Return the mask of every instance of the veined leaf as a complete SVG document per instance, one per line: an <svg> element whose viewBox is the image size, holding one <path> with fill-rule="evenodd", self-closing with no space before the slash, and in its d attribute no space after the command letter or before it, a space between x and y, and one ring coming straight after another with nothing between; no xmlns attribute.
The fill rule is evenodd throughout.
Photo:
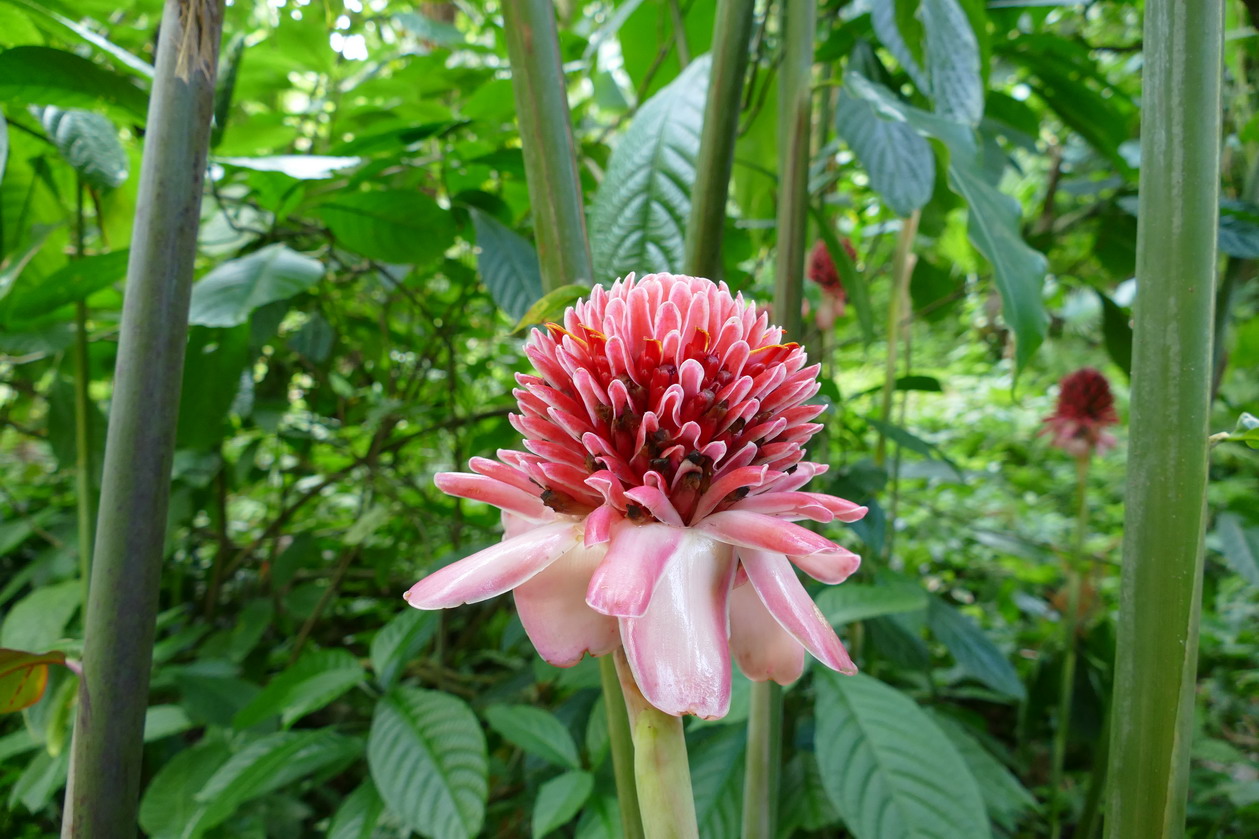
<svg viewBox="0 0 1259 839"><path fill-rule="evenodd" d="M373 781L390 810L410 828L434 839L470 839L479 833L483 824L488 793L486 743L476 718L464 702L447 694L404 687L395 689L377 704L368 740L368 761Z"/></svg>
<svg viewBox="0 0 1259 839"><path fill-rule="evenodd" d="M743 796L744 756L746 745L745 726L735 725L720 725L710 736L698 742L691 751L690 762L697 822L702 839L722 839L739 835Z"/></svg>
<svg viewBox="0 0 1259 839"><path fill-rule="evenodd" d="M938 597L931 597L928 611L928 623L935 636L946 646L962 668L975 678L997 691L1021 700L1027 694L1013 666L1004 655L972 619L947 604Z"/></svg>
<svg viewBox="0 0 1259 839"><path fill-rule="evenodd" d="M1023 816L1029 811L1038 809L1037 800L1004 765L985 749L964 725L943 714L936 712L931 715L940 728L959 751L975 778L991 819L1011 834L1015 833Z"/></svg>
<svg viewBox="0 0 1259 839"><path fill-rule="evenodd" d="M533 839L540 839L572 820L590 796L594 786L594 777L585 771L569 771L546 782L541 786L535 801L531 826Z"/></svg>
<svg viewBox="0 0 1259 839"><path fill-rule="evenodd" d="M519 320L543 295L543 285L538 257L535 249L528 241L480 210L471 207L470 211L476 234L478 251L477 262L481 276L496 304L514 321Z"/></svg>
<svg viewBox="0 0 1259 839"><path fill-rule="evenodd" d="M86 184L99 190L112 189L122 184L128 178L129 166L128 157L119 140L116 128L106 117L95 112L74 109L64 110L50 106L39 110L39 120L61 154Z"/></svg>
<svg viewBox="0 0 1259 839"><path fill-rule="evenodd" d="M376 827L384 808L384 803L369 777L348 796L337 810L328 829L327 839L373 839Z"/></svg>
<svg viewBox="0 0 1259 839"><path fill-rule="evenodd" d="M425 265L439 259L454 238L454 226L449 212L439 206L435 200L418 191L387 190L349 193L337 192L318 207L317 212L333 232L340 246L367 257L388 263Z"/></svg>
<svg viewBox="0 0 1259 839"><path fill-rule="evenodd" d="M965 12L956 0L922 0L921 11L926 37L927 66L930 79L930 92L935 111L943 116L971 125L977 125L983 116L984 92L980 63L980 49L974 32Z"/></svg>
<svg viewBox="0 0 1259 839"><path fill-rule="evenodd" d="M681 74L642 106L613 152L591 210L591 244L596 278L612 279L633 272L641 274L675 269L683 263L684 236L691 209L690 189L694 181L710 67L708 55L693 60Z"/></svg>
<svg viewBox="0 0 1259 839"><path fill-rule="evenodd" d="M394 685L406 664L431 640L439 623L440 612L405 609L378 631L371 641L370 650L371 660L376 679L382 690L387 691Z"/></svg>
<svg viewBox="0 0 1259 839"><path fill-rule="evenodd" d="M935 157L928 141L907 124L880 118L872 104L845 91L840 95L835 118L836 128L866 170L872 187L884 200L888 207L901 216L907 216L930 201L935 179Z"/></svg>
<svg viewBox="0 0 1259 839"><path fill-rule="evenodd" d="M491 727L506 739L523 750L556 765L577 769L580 765L576 745L568 729L552 714L541 708L525 705L494 705L486 709L484 716Z"/></svg>
<svg viewBox="0 0 1259 839"><path fill-rule="evenodd" d="M273 678L253 700L235 715L233 722L235 728L243 730L279 714L282 726L287 727L303 716L325 706L364 680L365 674L362 667L350 652L339 649L317 651L306 654L291 667Z"/></svg>
<svg viewBox="0 0 1259 839"><path fill-rule="evenodd" d="M189 318L190 324L208 326L235 326L245 322L254 310L269 303L290 298L310 288L322 278L324 271L322 263L296 252L281 244L273 244L244 257L220 264L193 286Z"/></svg>
<svg viewBox="0 0 1259 839"><path fill-rule="evenodd" d="M50 105L62 108L92 108L105 104L116 114L141 121L146 118L148 95L129 80L72 53L43 46L18 46L0 53L0 101L24 105Z"/></svg>
<svg viewBox="0 0 1259 839"><path fill-rule="evenodd" d="M866 675L845 676L827 671L818 676L816 705L817 725L815 740L823 785L855 839L884 839L888 837L914 837L918 839L986 839L991 836L988 818L975 779L957 750L928 715L906 695Z"/></svg>
<svg viewBox="0 0 1259 839"><path fill-rule="evenodd" d="M780 808L781 816L785 822L808 831L818 831L838 823L839 817L825 791L815 754L801 749L795 754L785 768L781 787L783 799Z"/></svg>

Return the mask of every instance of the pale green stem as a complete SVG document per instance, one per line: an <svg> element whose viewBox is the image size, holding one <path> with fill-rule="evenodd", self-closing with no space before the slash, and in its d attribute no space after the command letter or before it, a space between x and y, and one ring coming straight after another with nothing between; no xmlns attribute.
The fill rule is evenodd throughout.
<svg viewBox="0 0 1259 839"><path fill-rule="evenodd" d="M549 0L504 0L502 10L527 181L544 292L571 283L588 283L594 281L564 76L560 55L554 4Z"/></svg>
<svg viewBox="0 0 1259 839"><path fill-rule="evenodd" d="M83 665L62 836L100 839L135 838L144 726L165 537L172 461L214 87L214 75L222 23L222 5L214 0L167 0L162 15L155 76L149 107L115 373L85 632Z"/></svg>
<svg viewBox="0 0 1259 839"><path fill-rule="evenodd" d="M614 655L605 655L599 658L601 679L608 725L608 730L614 774L620 808L622 828L624 839L645 839L634 775L634 751L625 699L618 677Z"/></svg>
<svg viewBox="0 0 1259 839"><path fill-rule="evenodd" d="M1076 522L1072 547L1066 566L1067 595L1066 608L1063 620L1063 642L1064 655L1059 696L1058 720L1053 743L1051 769L1051 794L1050 817L1051 839L1061 837L1062 823L1061 817L1065 798L1063 786L1063 772L1071 719L1077 659L1077 636L1079 620L1081 585L1081 569L1084 565L1084 546L1088 525L1087 498L1087 483L1090 461L1089 453L1077 458Z"/></svg>
<svg viewBox="0 0 1259 839"><path fill-rule="evenodd" d="M1107 838L1174 839L1184 834L1202 580L1212 324L1216 262L1221 101L1222 0L1147 0L1145 7L1142 132L1136 277L1140 289L1135 306L1131 415L1122 581L1113 712Z"/></svg>
<svg viewBox="0 0 1259 839"><path fill-rule="evenodd" d="M742 832L744 839L775 836L778 813L779 768L781 764L781 736L783 721L783 697L781 687L772 681L752 683L749 702L748 739L744 785Z"/></svg>
<svg viewBox="0 0 1259 839"><path fill-rule="evenodd" d="M888 311L887 330L887 355L885 360L884 383L881 396L880 420L886 425L891 421L894 397L896 388L899 344L902 331L903 312L906 307L909 286L915 261L913 250L920 219L920 211L914 211L910 216L902 221L893 258L892 271L892 288ZM881 466L886 463L887 442L885 432L880 428L876 446L875 463Z"/></svg>
<svg viewBox="0 0 1259 839"><path fill-rule="evenodd" d="M648 839L698 839L698 830L682 719L665 713L651 705L638 688L623 650L619 649L614 653L616 669L624 695L629 725L634 745L634 767L644 836Z"/></svg>
<svg viewBox="0 0 1259 839"><path fill-rule="evenodd" d="M95 502L93 490L90 409L90 372L87 320L88 312L86 302L81 300L75 304L75 337L74 350L75 384L76 501L80 581L82 585L82 616L86 616L94 535ZM85 218L82 181L76 181L76 203L74 259L82 259L85 248Z"/></svg>

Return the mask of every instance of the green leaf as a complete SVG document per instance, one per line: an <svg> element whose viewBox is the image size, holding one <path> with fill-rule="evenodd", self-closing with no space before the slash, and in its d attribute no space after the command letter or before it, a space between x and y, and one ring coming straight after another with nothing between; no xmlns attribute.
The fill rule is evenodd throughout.
<svg viewBox="0 0 1259 839"><path fill-rule="evenodd" d="M837 626L886 615L920 611L928 607L927 593L917 584L907 582L894 585L873 585L848 581L842 585L826 588L817 596L817 605L830 623Z"/></svg>
<svg viewBox="0 0 1259 839"><path fill-rule="evenodd" d="M382 691L388 692L393 686L409 661L417 655L432 638L440 622L440 612L407 608L402 611L376 633L371 642L370 655L377 682Z"/></svg>
<svg viewBox="0 0 1259 839"><path fill-rule="evenodd" d="M1232 200L1223 200L1221 204L1221 212L1219 224L1219 248L1222 253L1241 259L1259 259L1259 207L1244 201Z"/></svg>
<svg viewBox="0 0 1259 839"><path fill-rule="evenodd" d="M1233 513L1223 513L1217 518L1215 533L1220 545L1221 552L1232 569L1253 586L1259 587L1259 528L1252 528L1243 527L1241 518Z"/></svg>
<svg viewBox="0 0 1259 839"><path fill-rule="evenodd" d="M7 163L9 142L8 139L8 130L7 123L2 112L0 112L0 183L4 183L4 176Z"/></svg>
<svg viewBox="0 0 1259 839"><path fill-rule="evenodd" d="M935 636L946 646L962 668L972 676L998 692L1021 700L1027 695L1014 667L983 631L971 618L947 604L938 597L931 597L928 610L928 624Z"/></svg>
<svg viewBox="0 0 1259 839"><path fill-rule="evenodd" d="M374 839L376 826L384 809L384 803L369 777L345 799L337 810L328 829L327 839Z"/></svg>
<svg viewBox="0 0 1259 839"><path fill-rule="evenodd" d="M322 263L294 251L282 244L273 244L244 257L220 264L193 286L189 319L190 324L208 326L235 326L246 322L254 310L269 303L290 298L313 287L323 277L324 269Z"/></svg>
<svg viewBox="0 0 1259 839"><path fill-rule="evenodd" d="M930 78L930 93L936 113L948 118L971 125L977 125L983 116L984 92L980 64L980 48L965 12L956 0L922 0L921 13L926 36L925 41L927 67Z"/></svg>
<svg viewBox="0 0 1259 839"><path fill-rule="evenodd" d="M683 73L644 104L614 150L591 210L591 245L596 278L611 279L636 271L639 275L659 271L680 270L684 256L684 236L691 209L690 189L694 181L711 60L705 55L691 62Z"/></svg>
<svg viewBox="0 0 1259 839"><path fill-rule="evenodd" d="M368 740L368 762L373 780L387 805L408 827L434 839L470 839L479 833L483 824L488 793L486 743L476 718L465 702L444 693L402 687L394 689L377 704Z"/></svg>
<svg viewBox="0 0 1259 839"><path fill-rule="evenodd" d="M900 426L871 417L865 417L866 422L881 432L889 439L906 449L927 458L941 461L949 466L953 471L955 481L964 482L964 476L960 468L937 446L917 436Z"/></svg>
<svg viewBox="0 0 1259 839"><path fill-rule="evenodd" d="M79 608L83 594L81 582L75 580L37 588L16 604L9 610L0 629L0 647L17 650L50 650L65 634L66 627Z"/></svg>
<svg viewBox="0 0 1259 839"><path fill-rule="evenodd" d="M701 839L721 839L738 836L741 818L746 740L745 726L737 725L720 725L711 736L697 742L690 751L690 764L697 822Z"/></svg>
<svg viewBox="0 0 1259 839"><path fill-rule="evenodd" d="M339 171L359 165L363 162L362 158L354 156L294 155L272 155L256 157L216 157L213 161L224 166L263 172L277 172L298 180L320 180L334 177Z"/></svg>
<svg viewBox="0 0 1259 839"><path fill-rule="evenodd" d="M816 749L823 785L855 839L883 839L887 837L914 837L918 839L985 839L991 835L984 804L975 779L955 747L921 708L904 694L866 675L848 676L825 671L818 674L815 710L817 718Z"/></svg>
<svg viewBox="0 0 1259 839"><path fill-rule="evenodd" d="M843 91L840 96L835 115L836 130L852 150L869 176L870 184L892 211L903 217L922 207L930 200L935 182L935 157L928 141L906 123L881 117L871 102Z"/></svg>
<svg viewBox="0 0 1259 839"><path fill-rule="evenodd" d="M532 836L536 839L543 837L572 820L590 796L594 785L594 777L585 771L570 771L549 780L541 786L534 804L532 820Z"/></svg>
<svg viewBox="0 0 1259 839"><path fill-rule="evenodd" d="M181 398L176 438L178 448L210 451L224 435L226 417L240 389L241 378L251 357L249 326L242 324L231 328L213 328L195 325L190 328L182 381Z"/></svg>
<svg viewBox="0 0 1259 839"><path fill-rule="evenodd" d="M40 320L63 307L88 298L93 294L122 280L126 273L129 253L126 249L71 260L58 270L38 281L18 280L0 306L0 315L6 323L32 322Z"/></svg>
<svg viewBox="0 0 1259 839"><path fill-rule="evenodd" d="M209 779L194 798L201 805L184 831L184 837L195 837L224 822L243 804L336 764L344 764L357 758L362 748L361 740L334 733L327 729L294 732L278 732L253 742L227 760Z"/></svg>
<svg viewBox="0 0 1259 839"><path fill-rule="evenodd" d="M139 809L139 822L144 831L155 839L174 839L183 835L185 826L191 825L200 806L194 797L230 757L230 751L225 743L214 741L204 741L194 746L180 751L162 765L145 790Z"/></svg>
<svg viewBox="0 0 1259 839"><path fill-rule="evenodd" d="M456 46L463 46L467 43L467 39L463 32L452 24L434 20L424 15L414 12L401 12L394 16L395 20L411 34L422 40L441 46L449 47Z"/></svg>
<svg viewBox="0 0 1259 839"><path fill-rule="evenodd" d="M782 800L779 813L785 822L808 831L818 831L838 823L839 816L826 793L814 753L802 750L795 754L784 769L784 776L781 784Z"/></svg>
<svg viewBox="0 0 1259 839"><path fill-rule="evenodd" d="M17 105L50 105L62 108L94 108L103 104L119 115L143 122L147 114L148 95L129 80L72 53L43 46L18 46L0 53L0 100Z"/></svg>
<svg viewBox="0 0 1259 839"><path fill-rule="evenodd" d="M1038 808L1036 799L1005 766L986 750L964 725L941 713L933 712L932 718L957 749L970 769L977 783L991 819L1011 834L1015 833L1020 822L1027 812Z"/></svg>
<svg viewBox="0 0 1259 839"><path fill-rule="evenodd" d="M565 310L590 294L591 288L576 284L567 284L548 292L539 299L520 317L510 334L519 335L533 326L550 322L562 323Z"/></svg>
<svg viewBox="0 0 1259 839"><path fill-rule="evenodd" d="M127 154L119 140L117 130L108 118L94 112L74 109L64 110L54 107L44 107L38 114L43 127L63 157L87 185L102 190L112 189L121 185L128 178L129 164Z"/></svg>
<svg viewBox="0 0 1259 839"><path fill-rule="evenodd" d="M439 206L435 200L417 190L390 190L357 193L333 192L330 199L318 206L317 213L328 225L340 246L367 257L388 263L426 265L440 258L454 238L454 226L450 213Z"/></svg>
<svg viewBox="0 0 1259 839"><path fill-rule="evenodd" d="M146 710L143 740L147 743L156 741L188 730L193 727L193 723L185 710L179 705L168 704L151 706Z"/></svg>
<svg viewBox="0 0 1259 839"><path fill-rule="evenodd" d="M324 707L363 681L365 676L362 666L350 652L340 649L313 651L302 656L293 666L272 678L258 695L235 715L232 725L239 730L249 728L278 714L285 729L307 714Z"/></svg>
<svg viewBox="0 0 1259 839"><path fill-rule="evenodd" d="M580 768L577 747L569 730L552 714L541 708L525 705L494 705L485 710L484 715L490 726L503 737L526 752L556 765L575 769Z"/></svg>
<svg viewBox="0 0 1259 839"><path fill-rule="evenodd" d="M875 34L924 94L929 94L931 89L930 80L924 67L924 49L927 39L921 21L917 16L918 0L871 0L871 21Z"/></svg>
<svg viewBox="0 0 1259 839"><path fill-rule="evenodd" d="M513 320L518 320L541 301L543 286L537 252L528 241L500 223L491 216L471 207L469 212L473 221L477 242L477 264L484 283L498 306Z"/></svg>
<svg viewBox="0 0 1259 839"><path fill-rule="evenodd" d="M14 802L20 802L30 813L38 813L46 807L53 796L65 783L68 772L70 749L64 749L54 756L44 749L38 752L12 786L9 797L10 808Z"/></svg>
<svg viewBox="0 0 1259 839"><path fill-rule="evenodd" d="M65 665L66 659L64 652L35 653L12 649L0 648L0 714L13 713L34 705L42 698L48 683L50 665Z"/></svg>
<svg viewBox="0 0 1259 839"><path fill-rule="evenodd" d="M1099 288L1096 292L1102 307L1102 323L1104 343L1108 354L1116 365L1130 378L1131 374L1133 331L1130 322L1132 317Z"/></svg>
<svg viewBox="0 0 1259 839"><path fill-rule="evenodd" d="M56 23L87 43L95 47L135 74L147 79L152 79L155 71L152 65L96 33L89 28L59 14L32 0L7 0L15 5L23 7Z"/></svg>

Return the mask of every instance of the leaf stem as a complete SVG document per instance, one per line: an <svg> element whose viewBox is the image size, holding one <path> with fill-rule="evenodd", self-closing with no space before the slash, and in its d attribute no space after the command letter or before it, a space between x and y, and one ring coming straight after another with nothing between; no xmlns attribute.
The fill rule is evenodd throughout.
<svg viewBox="0 0 1259 839"><path fill-rule="evenodd" d="M644 831L634 776L635 756L625 699L618 676L615 659L611 654L599 657L600 673L608 725L609 738L624 839L644 839Z"/></svg>
<svg viewBox="0 0 1259 839"><path fill-rule="evenodd" d="M783 700L781 687L772 681L752 682L750 695L747 750L742 817L742 839L773 839L778 819L779 782L782 746Z"/></svg>
<svg viewBox="0 0 1259 839"><path fill-rule="evenodd" d="M902 222L893 258L892 271L892 290L889 302L887 326L887 354L885 362L885 378L881 398L880 418L882 422L876 446L875 463L881 466L886 463L887 451L887 438L884 430L891 421L894 395L896 391L898 356L904 317L902 313L906 306L909 293L909 285L916 259L913 250L921 212L916 210Z"/></svg>

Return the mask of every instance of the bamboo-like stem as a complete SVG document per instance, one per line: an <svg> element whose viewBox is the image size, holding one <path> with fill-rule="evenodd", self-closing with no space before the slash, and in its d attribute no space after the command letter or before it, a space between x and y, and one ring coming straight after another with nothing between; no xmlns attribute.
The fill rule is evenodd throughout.
<svg viewBox="0 0 1259 839"><path fill-rule="evenodd" d="M80 582L82 586L82 610L86 616L94 537L95 502L92 481L91 421L89 344L87 330L87 306L85 301L76 301L74 354L75 384L76 504ZM85 230L84 185L76 178L76 202L74 258L81 259L85 251Z"/></svg>
<svg viewBox="0 0 1259 839"><path fill-rule="evenodd" d="M1201 597L1212 326L1216 253L1221 102L1222 0L1147 0L1145 8L1142 135L1137 260L1138 293L1135 310L1129 464L1110 766L1111 787L1105 834L1111 839L1180 837L1184 828Z"/></svg>
<svg viewBox="0 0 1259 839"><path fill-rule="evenodd" d="M749 61L749 45L754 21L754 0L719 0L714 28L712 61L696 175L692 192L692 205L686 235L685 272L719 281L722 273L722 243L728 195L740 110L732 104L740 100Z"/></svg>
<svg viewBox="0 0 1259 839"><path fill-rule="evenodd" d="M605 703L614 775L620 807L622 828L624 839L645 839L634 775L634 750L625 698L619 680L614 656L606 655L599 658L601 679Z"/></svg>
<svg viewBox="0 0 1259 839"><path fill-rule="evenodd" d="M901 338L903 315L909 293L909 286L915 262L913 248L919 224L920 212L916 210L902 222L893 258L892 271L892 288L888 311L887 332L888 347L885 362L885 374L881 400L880 418L885 427L891 420L897 375L899 343ZM881 466L885 464L887 441L884 429L880 428L876 446L875 463Z"/></svg>
<svg viewBox="0 0 1259 839"><path fill-rule="evenodd" d="M628 722L634 745L634 768L644 836L648 839L698 839L698 829L682 720L659 710L648 702L637 686L623 650L619 649L614 654L616 671L624 694Z"/></svg>
<svg viewBox="0 0 1259 839"><path fill-rule="evenodd" d="M135 836L142 745L178 407L188 314L223 8L218 0L167 0L163 12L155 78L150 102L115 375L85 634L84 677L81 682L62 837L129 839Z"/></svg>
<svg viewBox="0 0 1259 839"><path fill-rule="evenodd" d="M554 5L550 0L503 0L502 9L515 98L544 292L568 284L594 281L566 90L560 55Z"/></svg>
<svg viewBox="0 0 1259 839"><path fill-rule="evenodd" d="M1081 569L1084 565L1084 544L1088 527L1087 484L1090 462L1090 452L1077 457L1076 521L1072 549L1067 560L1066 575L1068 593L1063 624L1063 642L1064 656L1059 696L1058 721L1052 748L1051 777L1050 827L1051 839L1058 839L1061 835L1062 824L1061 817L1065 796L1062 786L1064 765L1071 720L1077 660L1077 638L1081 588Z"/></svg>
<svg viewBox="0 0 1259 839"><path fill-rule="evenodd" d="M783 699L781 687L772 681L753 682L750 691L742 821L742 836L746 839L768 839L777 835L779 776L783 719Z"/></svg>

